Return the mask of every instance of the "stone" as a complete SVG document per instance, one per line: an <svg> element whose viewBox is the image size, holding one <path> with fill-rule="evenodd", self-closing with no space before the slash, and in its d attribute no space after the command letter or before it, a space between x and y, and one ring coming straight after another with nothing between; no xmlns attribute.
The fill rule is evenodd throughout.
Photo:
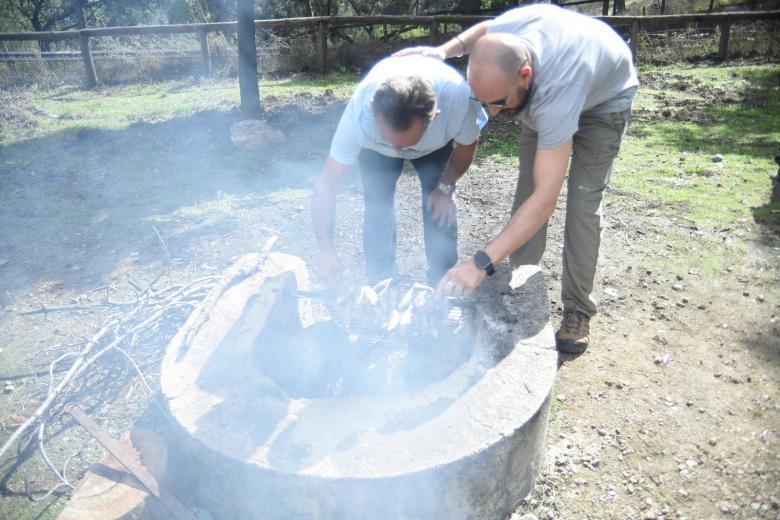
<svg viewBox="0 0 780 520"><path fill-rule="evenodd" d="M712 158L712 162L719 163L724 161L724 158L722 154L717 154Z"/></svg>
<svg viewBox="0 0 780 520"><path fill-rule="evenodd" d="M284 133L277 129L271 127L266 121L260 120L245 120L233 124L230 128L230 138L232 143L238 147L251 149L256 148L265 148L283 143L286 139Z"/></svg>
<svg viewBox="0 0 780 520"><path fill-rule="evenodd" d="M187 475L199 503L218 512L221 518L292 518L354 519L363 518L444 518L455 520L507 518L531 488L542 464L544 443L558 361L543 274L538 268L523 267L510 274L500 271L485 282L485 297L471 312L473 332L466 355L444 371L422 356L418 368L426 384L399 388L384 385L379 393L366 386L363 391L338 389L328 385L300 386L310 378L304 370L292 371L285 380L277 371L287 360L308 369L296 356L327 364L332 350L326 345L318 347L320 329L338 340L339 331L326 324L335 319L321 302L293 296L292 292L309 290L308 274L300 258L273 252L266 258L241 258L229 271L243 273L219 295L204 300L216 302L209 309L198 308L167 346L161 368L161 389L179 433L169 445L185 451L187 464L176 469L178 475ZM430 341L415 354L410 345L406 355L429 356L448 351ZM372 373L369 365L357 366L369 382L395 377L393 372ZM378 344L367 351L393 356L400 346ZM314 327L319 333L304 333Z"/></svg>
<svg viewBox="0 0 780 520"><path fill-rule="evenodd" d="M668 344L668 340L665 336L664 331L658 331L658 332L653 338L653 340L663 345L667 345Z"/></svg>
<svg viewBox="0 0 780 520"><path fill-rule="evenodd" d="M5 394L10 394L14 392L15 390L15 388L13 384L11 383L5 383L3 390Z"/></svg>

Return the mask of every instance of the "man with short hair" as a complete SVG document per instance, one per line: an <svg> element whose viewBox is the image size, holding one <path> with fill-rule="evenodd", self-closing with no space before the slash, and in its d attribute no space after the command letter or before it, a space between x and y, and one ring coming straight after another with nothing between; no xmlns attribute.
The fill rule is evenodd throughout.
<svg viewBox="0 0 780 520"><path fill-rule="evenodd" d="M562 292L564 315L556 338L559 351L578 354L588 347L590 318L598 311L592 295L600 238L601 203L630 113L638 82L629 48L611 27L596 19L552 5L537 4L511 10L492 20L480 23L437 48L427 47L407 49L397 55L417 53L443 59L469 53L468 81L475 95L491 114L519 115L522 125L519 147L519 175L511 217L502 232L475 254L473 261L459 264L446 274L439 287L441 293L456 295L471 294L493 270L493 265L510 256L511 266L539 263L545 247L547 222L553 212L568 169L569 173L563 259Z"/></svg>
<svg viewBox="0 0 780 520"><path fill-rule="evenodd" d="M396 275L396 230L394 204L395 189L405 159L411 160L421 182L424 239L428 268L428 282L434 285L457 261L456 207L452 197L457 181L469 167L475 155L479 133L487 120L486 112L470 98L470 87L456 70L439 60L418 56L401 58L391 57L377 63L356 88L342 116L333 139L329 155L315 186L312 204L312 216L320 254L320 274L328 281L335 281L342 269L333 241L337 189L354 164L359 164L364 192L364 219L363 238L366 278L372 283Z"/></svg>

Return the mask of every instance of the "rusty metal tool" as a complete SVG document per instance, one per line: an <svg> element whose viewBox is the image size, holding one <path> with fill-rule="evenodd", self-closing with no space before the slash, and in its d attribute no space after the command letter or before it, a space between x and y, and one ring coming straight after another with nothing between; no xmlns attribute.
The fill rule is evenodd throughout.
<svg viewBox="0 0 780 520"><path fill-rule="evenodd" d="M108 451L129 472L156 498L160 501L167 511L177 520L197 520L196 516L192 513L170 493L158 483L157 479L143 466L138 462L120 444L101 428L74 403L68 403L63 410L70 415Z"/></svg>

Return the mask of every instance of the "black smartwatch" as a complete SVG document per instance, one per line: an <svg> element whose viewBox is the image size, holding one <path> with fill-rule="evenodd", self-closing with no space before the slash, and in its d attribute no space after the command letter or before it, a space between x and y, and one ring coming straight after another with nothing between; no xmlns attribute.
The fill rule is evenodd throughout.
<svg viewBox="0 0 780 520"><path fill-rule="evenodd" d="M492 276L495 271L492 261L488 254L485 251L481 250L476 252L473 258L474 263L480 268L485 270L488 276Z"/></svg>

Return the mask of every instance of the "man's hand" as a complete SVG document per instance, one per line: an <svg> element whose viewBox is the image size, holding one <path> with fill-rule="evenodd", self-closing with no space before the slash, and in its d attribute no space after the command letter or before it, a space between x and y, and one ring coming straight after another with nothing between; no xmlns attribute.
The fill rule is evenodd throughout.
<svg viewBox="0 0 780 520"><path fill-rule="evenodd" d="M443 61L446 57L445 52L438 47L424 46L417 46L403 49L396 52L391 56L395 57L399 57L415 55L420 55L435 58Z"/></svg>
<svg viewBox="0 0 780 520"><path fill-rule="evenodd" d="M434 222L438 221L438 228L446 224L449 227L453 225L456 220L457 212L457 206L451 195L446 194L437 188L432 191L429 195L426 202L427 211L431 213Z"/></svg>
<svg viewBox="0 0 780 520"><path fill-rule="evenodd" d="M447 272L438 285L436 291L437 295L444 297L453 296L457 297L464 296L471 296L476 290L487 275L486 271L480 268L472 261L467 261L456 265Z"/></svg>
<svg viewBox="0 0 780 520"><path fill-rule="evenodd" d="M339 258L335 251L320 251L320 267L319 271L321 277L326 284L330 286L335 285L340 279L343 271L343 267Z"/></svg>

